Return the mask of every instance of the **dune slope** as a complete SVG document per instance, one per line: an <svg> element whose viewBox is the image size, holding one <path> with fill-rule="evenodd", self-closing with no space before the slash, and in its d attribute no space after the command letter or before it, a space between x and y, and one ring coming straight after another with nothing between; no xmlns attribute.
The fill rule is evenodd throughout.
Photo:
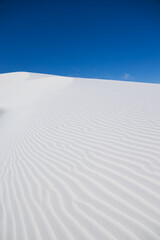
<svg viewBox="0 0 160 240"><path fill-rule="evenodd" d="M160 85L156 84L125 82L105 80L71 78L40 74L20 72L0 75L0 240L113 240L160 240Z"/></svg>

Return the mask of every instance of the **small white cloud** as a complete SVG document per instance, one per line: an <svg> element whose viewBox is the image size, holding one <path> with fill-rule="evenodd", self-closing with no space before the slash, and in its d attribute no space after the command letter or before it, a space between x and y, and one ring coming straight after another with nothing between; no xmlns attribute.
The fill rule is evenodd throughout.
<svg viewBox="0 0 160 240"><path fill-rule="evenodd" d="M126 80L132 76L128 73L125 73L124 75L124 79L126 79Z"/></svg>
<svg viewBox="0 0 160 240"><path fill-rule="evenodd" d="M126 73L123 75L123 79L128 80L133 80L135 78L133 77L128 73Z"/></svg>

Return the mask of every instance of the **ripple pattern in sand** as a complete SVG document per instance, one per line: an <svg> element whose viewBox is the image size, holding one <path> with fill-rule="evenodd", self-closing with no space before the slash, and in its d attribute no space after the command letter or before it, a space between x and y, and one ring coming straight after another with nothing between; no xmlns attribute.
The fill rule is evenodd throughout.
<svg viewBox="0 0 160 240"><path fill-rule="evenodd" d="M145 105L141 103L137 107L137 101L141 100L140 92L149 91L147 84L143 85L136 83L132 88L131 84L124 86L122 82L117 84L109 82L94 80L75 80L72 84L63 89L55 96L44 97L42 107L41 102L32 105L32 111L27 110L28 116L27 121L21 118L25 123L15 132L15 138L0 154L1 163L0 216L0 240L7 240L102 240L160 240L160 235L160 112L157 103L157 108L143 99ZM149 87L154 93L154 84ZM153 97L152 104L157 93L157 88L156 93ZM39 110L37 115L32 113ZM137 90L133 93L133 87Z"/></svg>

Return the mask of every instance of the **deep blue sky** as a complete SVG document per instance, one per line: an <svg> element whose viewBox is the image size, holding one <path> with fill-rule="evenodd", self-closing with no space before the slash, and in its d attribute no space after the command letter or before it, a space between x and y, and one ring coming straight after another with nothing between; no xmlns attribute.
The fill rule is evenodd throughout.
<svg viewBox="0 0 160 240"><path fill-rule="evenodd" d="M99 0L95 1L83 0L41 0L37 1L33 0L0 0L0 73L16 71L26 71L71 76L101 78L153 82L160 82L160 0Z"/></svg>

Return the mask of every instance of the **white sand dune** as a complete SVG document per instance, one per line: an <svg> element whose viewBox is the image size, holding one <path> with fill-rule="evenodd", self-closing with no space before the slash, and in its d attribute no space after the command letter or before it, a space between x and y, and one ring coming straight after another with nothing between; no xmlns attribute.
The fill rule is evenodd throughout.
<svg viewBox="0 0 160 240"><path fill-rule="evenodd" d="M40 74L18 72L18 73L0 74L0 240L117 240L160 240L160 85L156 84L71 78Z"/></svg>

